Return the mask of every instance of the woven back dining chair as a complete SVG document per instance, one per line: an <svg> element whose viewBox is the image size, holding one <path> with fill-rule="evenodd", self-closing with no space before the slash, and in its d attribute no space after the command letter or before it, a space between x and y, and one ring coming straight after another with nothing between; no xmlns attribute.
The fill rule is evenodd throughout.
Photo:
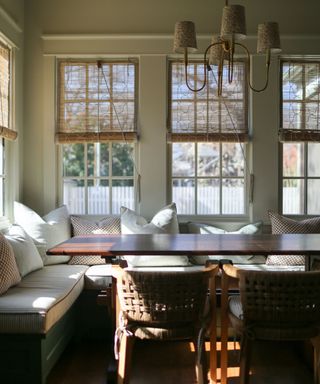
<svg viewBox="0 0 320 384"><path fill-rule="evenodd" d="M227 263L223 268L222 284L223 292L224 313L228 315L229 320L236 333L241 336L240 369L240 384L249 384L249 374L252 343L256 340L290 341L311 340L314 346L314 382L319 384L318 370L319 362L320 309L320 271L312 272L292 272L258 271L239 269ZM228 279L238 279L240 295L230 296L228 301L224 300L228 287ZM225 375L225 365L222 361L222 374ZM226 348L226 343L222 342L222 348Z"/></svg>
<svg viewBox="0 0 320 384"><path fill-rule="evenodd" d="M120 308L120 318L115 338L116 354L118 358L118 383L129 384L131 359L134 339L163 340L183 340L190 339L194 342L196 354L196 371L198 383L206 383L208 375L206 365L204 338L208 326L214 331L211 335L211 344L215 345L216 335L215 337L216 322L212 310L215 305L215 276L218 272L218 266L210 266L201 270L181 271L144 271L140 269L132 270L121 270L117 276L117 292ZM215 347L210 356L210 370L213 382L216 382L216 352Z"/></svg>

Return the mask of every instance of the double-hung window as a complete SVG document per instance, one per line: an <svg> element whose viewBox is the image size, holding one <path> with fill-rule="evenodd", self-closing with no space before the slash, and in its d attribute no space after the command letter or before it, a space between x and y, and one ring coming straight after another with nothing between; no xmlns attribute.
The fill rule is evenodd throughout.
<svg viewBox="0 0 320 384"><path fill-rule="evenodd" d="M281 84L282 88L281 113L281 127L279 132L282 154L282 210L283 214L319 215L320 209L319 191L320 187L320 61L296 61L282 60L281 65Z"/></svg>
<svg viewBox="0 0 320 384"><path fill-rule="evenodd" d="M119 214L120 206L124 205L130 208L134 208L135 202L135 147L134 143L137 138L136 109L137 91L137 64L135 60L125 61L59 61L58 65L59 71L58 75L59 81L58 123L56 135L56 142L62 145L62 202L67 205L71 213L87 214Z"/></svg>
<svg viewBox="0 0 320 384"><path fill-rule="evenodd" d="M15 140L17 136L17 132L13 130L12 107L12 68L12 48L0 41L0 215L4 215L5 207L6 173L5 162L5 140Z"/></svg>
<svg viewBox="0 0 320 384"><path fill-rule="evenodd" d="M224 70L223 97L217 97L217 73L214 66L209 73L208 84L201 92L194 92L188 89L185 83L184 64L177 61L171 61L169 67L169 108L168 141L171 145L171 199L177 203L178 214L195 215L245 215L247 210L246 197L246 188L245 143L248 139L246 71L244 61L234 61L233 78L232 83L228 84L226 70ZM193 61L188 64L188 77L192 88L199 88L203 82L204 74L204 68L203 63Z"/></svg>

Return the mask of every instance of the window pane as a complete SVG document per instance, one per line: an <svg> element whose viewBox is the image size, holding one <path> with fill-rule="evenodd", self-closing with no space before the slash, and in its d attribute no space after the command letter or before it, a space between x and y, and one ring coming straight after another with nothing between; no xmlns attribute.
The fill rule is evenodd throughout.
<svg viewBox="0 0 320 384"><path fill-rule="evenodd" d="M238 143L222 143L222 175L225 177L244 177L244 157L243 152L244 148Z"/></svg>
<svg viewBox="0 0 320 384"><path fill-rule="evenodd" d="M320 177L320 143L308 143L308 176L311 177Z"/></svg>
<svg viewBox="0 0 320 384"><path fill-rule="evenodd" d="M88 180L87 184L88 194L88 213L91 214L110 213L109 204L109 185L107 180Z"/></svg>
<svg viewBox="0 0 320 384"><path fill-rule="evenodd" d="M282 113L283 117L282 128L287 129L301 129L303 128L301 124L301 104L291 103L284 102L282 106Z"/></svg>
<svg viewBox="0 0 320 384"><path fill-rule="evenodd" d="M63 203L67 206L70 213L75 214L85 214L85 189L83 180L74 180L68 179L63 181Z"/></svg>
<svg viewBox="0 0 320 384"><path fill-rule="evenodd" d="M172 143L172 174L174 177L195 176L195 143Z"/></svg>
<svg viewBox="0 0 320 384"><path fill-rule="evenodd" d="M318 102L319 100L319 90L320 82L319 63L306 63L305 66L305 71L306 93L306 97L309 99L314 100Z"/></svg>
<svg viewBox="0 0 320 384"><path fill-rule="evenodd" d="M133 161L133 144L112 143L112 176L133 176L134 172Z"/></svg>
<svg viewBox="0 0 320 384"><path fill-rule="evenodd" d="M86 115L86 103L76 102L68 103L64 104L64 114L63 118L64 120L65 130L69 132L85 132L86 130L86 124L87 120Z"/></svg>
<svg viewBox="0 0 320 384"><path fill-rule="evenodd" d="M4 191L5 179L1 177L0 180L0 215L4 215L4 202L5 198L4 193L5 193Z"/></svg>
<svg viewBox="0 0 320 384"><path fill-rule="evenodd" d="M130 99L128 98L134 99L134 83L135 85L134 78L134 65L129 65L127 64L123 65L117 64L119 65L113 65L113 77L112 81L113 91L113 97L116 99Z"/></svg>
<svg viewBox="0 0 320 384"><path fill-rule="evenodd" d="M301 143L283 143L283 177L304 176L304 145Z"/></svg>
<svg viewBox="0 0 320 384"><path fill-rule="evenodd" d="M64 98L67 100L81 99L85 99L86 95L86 66L84 65L69 64L69 65L64 67Z"/></svg>
<svg viewBox="0 0 320 384"><path fill-rule="evenodd" d="M4 168L5 164L5 142L3 138L0 138L0 175L4 176L5 170Z"/></svg>
<svg viewBox="0 0 320 384"><path fill-rule="evenodd" d="M245 214L244 205L244 179L222 179L222 214Z"/></svg>
<svg viewBox="0 0 320 384"><path fill-rule="evenodd" d="M309 179L308 182L308 211L307 213L311 215L319 215L320 211L320 201L319 197L320 185L320 179Z"/></svg>
<svg viewBox="0 0 320 384"><path fill-rule="evenodd" d="M303 91L302 93L303 85L302 80L303 66L302 64L292 63L285 64L284 62L283 67L283 75L282 86L283 100L302 100Z"/></svg>
<svg viewBox="0 0 320 384"><path fill-rule="evenodd" d="M283 179L283 214L304 214L304 181L299 179Z"/></svg>
<svg viewBox="0 0 320 384"><path fill-rule="evenodd" d="M181 102L177 101L173 101L171 105L172 111L172 130L176 132L184 132L182 131L190 132L194 132L195 121L194 110L194 103L190 102L183 101Z"/></svg>
<svg viewBox="0 0 320 384"><path fill-rule="evenodd" d="M185 75L184 66L180 63L172 63L172 74L171 78L172 86L171 90L172 94L171 96L173 100L182 99L194 99L194 94L187 87L185 81ZM189 79L194 78L194 74L195 66L190 64L188 67L188 75ZM191 84L191 82L188 83Z"/></svg>
<svg viewBox="0 0 320 384"><path fill-rule="evenodd" d="M306 103L305 106L305 126L306 128L311 130L315 130L319 129L320 108L320 107L319 103Z"/></svg>
<svg viewBox="0 0 320 384"><path fill-rule="evenodd" d="M63 145L63 176L67 177L69 176L84 177L84 144L70 144L68 145Z"/></svg>
<svg viewBox="0 0 320 384"><path fill-rule="evenodd" d="M112 185L112 214L120 214L120 210L121 206L125 206L131 209L134 209L134 184L133 180L113 180Z"/></svg>
<svg viewBox="0 0 320 384"><path fill-rule="evenodd" d="M219 143L198 143L198 176L220 176L220 148Z"/></svg>
<svg viewBox="0 0 320 384"><path fill-rule="evenodd" d="M198 179L198 185L197 208L197 214L220 214L220 180L214 179Z"/></svg>
<svg viewBox="0 0 320 384"><path fill-rule="evenodd" d="M195 214L195 183L194 179L174 179L172 182L173 187L172 190L172 200L176 203L177 207L178 214Z"/></svg>

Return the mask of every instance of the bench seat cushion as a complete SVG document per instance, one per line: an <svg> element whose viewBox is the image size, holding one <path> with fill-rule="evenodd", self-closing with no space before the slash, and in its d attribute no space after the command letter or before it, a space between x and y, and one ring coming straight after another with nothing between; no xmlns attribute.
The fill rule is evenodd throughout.
<svg viewBox="0 0 320 384"><path fill-rule="evenodd" d="M0 333L39 334L44 334L61 318L77 299L83 289L84 283L84 273L88 267L84 266L52 265L30 273L16 286L9 289L6 294L0 297Z"/></svg>
<svg viewBox="0 0 320 384"><path fill-rule="evenodd" d="M278 265L258 264L233 264L237 267L242 269L258 271L260 270L263 271L302 271L306 270L304 265Z"/></svg>

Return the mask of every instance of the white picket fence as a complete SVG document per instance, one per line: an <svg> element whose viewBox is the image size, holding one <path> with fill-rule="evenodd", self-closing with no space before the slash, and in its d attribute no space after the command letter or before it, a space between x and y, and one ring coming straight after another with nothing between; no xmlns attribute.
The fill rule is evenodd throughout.
<svg viewBox="0 0 320 384"><path fill-rule="evenodd" d="M102 186L87 187L88 195L88 213L93 214L110 213L119 214L121 205L129 208L134 209L134 187L112 187L112 196L110 196L110 188ZM220 192L218 187L200 187L198 190L197 202L198 201L197 213L202 215L211 214L219 214L220 206ZM243 187L224 187L222 191L222 214L243 214L245 205ZM187 186L185 187L173 187L172 200L176 203L179 214L194 214L195 188ZM85 214L85 188L75 186L71 184L64 187L64 202L71 213ZM288 213L295 213L299 212L300 205L299 194L295 188L285 188L283 192L283 212ZM110 197L111 199L111 212L110 209Z"/></svg>
<svg viewBox="0 0 320 384"><path fill-rule="evenodd" d="M119 214L120 212L120 207L123 206L134 209L134 187L112 187L112 196L110 196L110 188L102 186L87 187L88 195L88 213L91 214ZM64 203L67 205L70 212L76 214L85 214L85 201L86 199L84 187L79 187L71 185L64 186L64 197L63 195ZM110 200L111 202L111 211L110 208Z"/></svg>

